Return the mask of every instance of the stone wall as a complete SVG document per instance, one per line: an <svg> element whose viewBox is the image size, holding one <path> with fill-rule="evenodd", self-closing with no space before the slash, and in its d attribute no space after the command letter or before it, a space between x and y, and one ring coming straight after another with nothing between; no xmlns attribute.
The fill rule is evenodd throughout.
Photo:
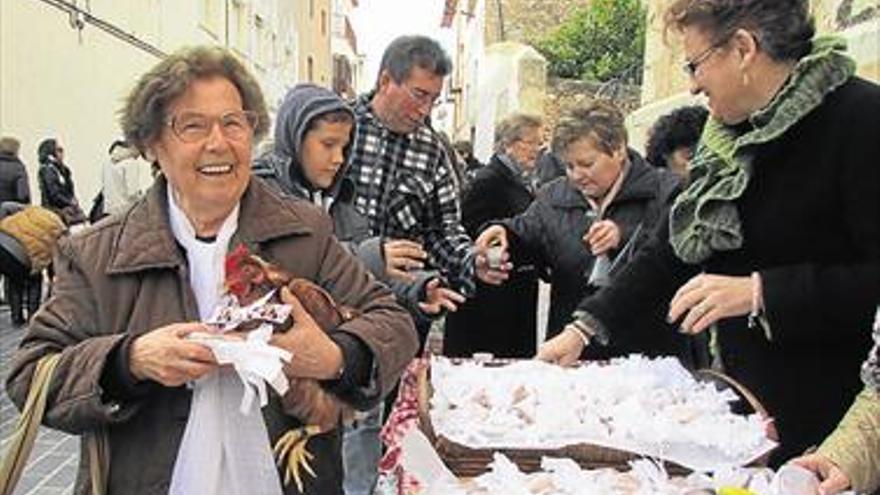
<svg viewBox="0 0 880 495"><path fill-rule="evenodd" d="M495 42L502 41L500 37L499 6L506 41L516 41L526 44L534 44L558 26L561 20L565 19L576 7L589 4L589 0L485 0L485 39L487 45Z"/></svg>

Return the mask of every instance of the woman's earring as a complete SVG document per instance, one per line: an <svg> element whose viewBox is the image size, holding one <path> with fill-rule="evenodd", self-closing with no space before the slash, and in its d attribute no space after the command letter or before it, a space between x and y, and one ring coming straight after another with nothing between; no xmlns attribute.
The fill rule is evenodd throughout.
<svg viewBox="0 0 880 495"><path fill-rule="evenodd" d="M742 80L743 86L749 86L750 84L750 78L748 72L744 71L742 73Z"/></svg>

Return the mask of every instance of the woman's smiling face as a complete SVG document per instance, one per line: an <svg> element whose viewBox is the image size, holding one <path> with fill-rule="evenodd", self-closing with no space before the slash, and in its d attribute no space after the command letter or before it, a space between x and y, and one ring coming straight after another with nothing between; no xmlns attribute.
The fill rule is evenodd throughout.
<svg viewBox="0 0 880 495"><path fill-rule="evenodd" d="M252 121L244 117L242 99L238 90L227 78L217 77L194 80L185 93L170 104L167 113L168 124L164 127L157 140L148 147L175 193L175 198L181 208L188 216L195 211L210 213L214 211L225 214L237 204L246 189L250 177L253 134ZM195 129L199 121L207 122L207 134L200 139L184 138L191 129ZM192 124L188 123L195 117Z"/></svg>

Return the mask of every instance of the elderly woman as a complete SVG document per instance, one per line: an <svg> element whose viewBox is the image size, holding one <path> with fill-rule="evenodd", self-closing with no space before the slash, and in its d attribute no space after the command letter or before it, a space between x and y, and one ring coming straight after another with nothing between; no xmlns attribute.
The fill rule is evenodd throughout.
<svg viewBox="0 0 880 495"><path fill-rule="evenodd" d="M476 352L488 352L500 357L532 357L536 350L536 323L538 288L536 271L533 262L521 262L521 267L500 287L478 281L476 293L455 312L447 315L444 333L443 351L446 356L469 357ZM515 113L498 123L495 133L495 152L486 165L478 170L462 199L462 222L471 237L475 239L487 221L509 218L525 211L535 197L536 182L535 165L542 143L543 123L540 118L532 115Z"/></svg>
<svg viewBox="0 0 880 495"><path fill-rule="evenodd" d="M880 150L875 134L880 125L880 87L854 76L855 65L836 38L815 38L807 0L678 0L668 8L667 25L681 34L692 92L706 94L711 116L690 167L690 184L673 205L668 221L642 255L609 288L582 302L580 317L538 353L544 359L565 363L574 360L592 335L607 334L613 341L637 330L631 317L665 307L670 321L678 321L683 332L696 333L715 327L721 360L727 372L753 390L773 415L782 442L771 460L775 463L799 453L829 433L861 387L856 372L871 338L868 330L880 292Z"/></svg>
<svg viewBox="0 0 880 495"><path fill-rule="evenodd" d="M279 197L261 181L251 179L251 147L268 129L268 118L259 86L232 54L217 48L191 48L165 58L139 80L120 114L125 137L158 166L162 173L145 197L124 213L60 243L55 292L35 318L15 357L7 385L11 398L21 407L38 359L50 353L61 353L50 390L44 424L79 435L101 429L109 441L108 493L300 493L295 483L283 484L270 450L282 434L302 423L287 413L275 394L264 408L241 413L237 402L243 390L233 369L218 366L213 352L190 334L213 331L205 322L217 305L224 279L224 259L231 247L242 244L293 275L319 283L339 302L353 308L357 316L324 333L287 292L282 298L294 307L295 323L286 333L276 335L268 343L281 346L296 356L284 367L287 376L320 380L325 390L357 408L370 408L394 383L418 345L412 322L390 293L376 282L334 239L330 219L306 203ZM336 429L309 442L316 478L307 476L303 493L341 494L340 435ZM207 383L219 383L216 408L208 404L210 422L193 421ZM88 493L90 481L79 476L76 493ZM82 456L80 473L88 473L89 456Z"/></svg>
<svg viewBox="0 0 880 495"><path fill-rule="evenodd" d="M484 230L477 242L478 246L487 247L496 243L509 247L514 264L536 263L540 271L550 270L551 300L547 333L555 337L568 322L578 303L605 283L603 279L614 278L640 248L656 223L666 216L670 204L678 190L678 177L669 171L652 167L628 146L623 114L610 103L598 101L570 111L557 123L551 146L566 164L566 177L559 178L545 186L537 198L525 212ZM686 339L667 327L660 317L646 318L645 324L660 328L631 340L618 339L611 347L591 347L585 357L599 359L632 352L655 354L677 354L685 358Z"/></svg>

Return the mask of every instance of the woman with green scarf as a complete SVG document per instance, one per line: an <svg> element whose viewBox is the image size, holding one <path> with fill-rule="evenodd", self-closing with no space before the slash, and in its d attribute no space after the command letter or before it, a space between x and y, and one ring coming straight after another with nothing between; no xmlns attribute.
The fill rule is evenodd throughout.
<svg viewBox="0 0 880 495"><path fill-rule="evenodd" d="M594 335L614 340L641 330L632 326L635 316L664 307L684 333L698 333L711 328L724 370L756 393L774 417L781 442L771 461L775 466L828 435L861 388L857 372L871 338L869 330L880 287L880 87L854 76L855 63L845 55L842 40L816 37L807 0L675 0L666 13L667 28L681 35L692 93L706 95L711 115L689 168L690 184L674 203L667 223L655 231L655 238L610 287L582 301L566 330L540 348L538 358L563 364L573 362Z"/></svg>

